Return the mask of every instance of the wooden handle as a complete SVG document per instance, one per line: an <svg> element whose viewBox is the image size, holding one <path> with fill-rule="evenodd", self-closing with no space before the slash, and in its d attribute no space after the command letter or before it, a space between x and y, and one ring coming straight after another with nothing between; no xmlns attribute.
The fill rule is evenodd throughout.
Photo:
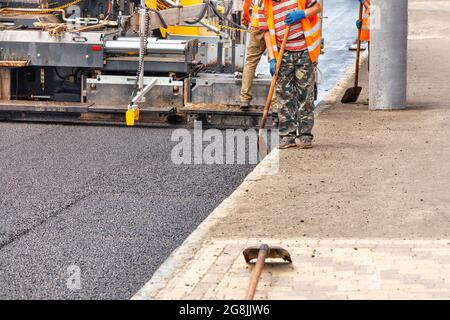
<svg viewBox="0 0 450 320"><path fill-rule="evenodd" d="M251 278L249 287L247 292L246 299L247 300L253 300L255 295L260 276L264 267L266 258L269 250L268 246L263 244L260 249L258 253L258 257Z"/></svg>
<svg viewBox="0 0 450 320"><path fill-rule="evenodd" d="M287 25L286 27L284 36L278 56L275 70L275 74L272 78L271 84L270 86L268 95L264 109L264 110L260 125L260 129L263 129L265 126L272 99L275 89L278 76L278 72L281 64L287 41L290 30L290 25Z"/></svg>
<svg viewBox="0 0 450 320"><path fill-rule="evenodd" d="M355 77L355 83L354 87L358 87L359 79L359 73L360 57L361 47L361 43L362 25L358 30L357 48L356 57ZM362 24L363 7L363 4L361 3L360 2L359 15L359 20Z"/></svg>

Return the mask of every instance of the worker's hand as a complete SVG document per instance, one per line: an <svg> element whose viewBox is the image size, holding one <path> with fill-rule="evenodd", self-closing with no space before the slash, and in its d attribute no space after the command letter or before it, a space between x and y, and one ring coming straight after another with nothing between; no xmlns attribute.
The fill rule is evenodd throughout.
<svg viewBox="0 0 450 320"><path fill-rule="evenodd" d="M242 18L242 23L244 26L248 26L250 22L251 19L250 16L249 12L244 12Z"/></svg>
<svg viewBox="0 0 450 320"><path fill-rule="evenodd" d="M359 0L359 2L363 5L364 5L365 8L369 8L370 4L370 1L366 0Z"/></svg>
<svg viewBox="0 0 450 320"><path fill-rule="evenodd" d="M286 24L291 25L300 21L306 18L306 14L304 10L296 10L287 14L285 21Z"/></svg>
<svg viewBox="0 0 450 320"><path fill-rule="evenodd" d="M360 20L358 20L357 19L356 24L357 29L361 29L362 25L362 21Z"/></svg>
<svg viewBox="0 0 450 320"><path fill-rule="evenodd" d="M270 72L272 76L274 76L276 72L276 67L277 61L276 59L272 59L269 61L270 67Z"/></svg>

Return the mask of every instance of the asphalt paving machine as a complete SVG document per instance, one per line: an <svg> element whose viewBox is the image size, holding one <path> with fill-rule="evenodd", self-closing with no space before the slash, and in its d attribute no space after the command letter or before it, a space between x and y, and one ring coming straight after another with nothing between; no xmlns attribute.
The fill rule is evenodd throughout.
<svg viewBox="0 0 450 320"><path fill-rule="evenodd" d="M240 73L244 65L245 45L248 32L240 26L241 0L54 0L0 0L0 120L112 123L124 124L190 123L196 120L218 127L252 127L257 125L270 83L269 74L256 78L254 82L254 110L247 112L239 111ZM273 113L268 122L277 117Z"/></svg>

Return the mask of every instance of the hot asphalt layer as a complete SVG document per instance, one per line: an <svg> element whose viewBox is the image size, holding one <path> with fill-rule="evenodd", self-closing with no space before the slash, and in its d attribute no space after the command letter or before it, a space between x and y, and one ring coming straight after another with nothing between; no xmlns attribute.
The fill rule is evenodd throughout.
<svg viewBox="0 0 450 320"><path fill-rule="evenodd" d="M225 197L229 195L252 169L253 165L174 165L169 157L174 143L170 141L171 129L76 126L0 123L0 298L63 299L128 299L148 280L156 269L165 259ZM326 81L319 86L319 98L325 94L353 61L355 55L347 50L353 37L356 0L325 1L325 29L330 21L334 27L328 29L328 49L320 65ZM77 287L76 275L66 270L72 266L79 268L81 289L70 290L66 281Z"/></svg>
<svg viewBox="0 0 450 320"><path fill-rule="evenodd" d="M174 165L170 159L171 150L175 143L170 141L171 129L134 129L111 127L40 125L0 123L0 188L1 200L0 221L0 298L109 298L128 299L138 290L170 252L175 249L221 200L233 191L254 166L250 165ZM78 266L81 271L81 290L69 290L66 285L69 275L67 268L72 265Z"/></svg>

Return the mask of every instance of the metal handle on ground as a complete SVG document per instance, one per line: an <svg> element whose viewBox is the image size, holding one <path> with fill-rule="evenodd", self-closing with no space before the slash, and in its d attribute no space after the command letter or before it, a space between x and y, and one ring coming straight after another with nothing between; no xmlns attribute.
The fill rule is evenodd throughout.
<svg viewBox="0 0 450 320"><path fill-rule="evenodd" d="M259 280L261 274L265 264L265 260L268 254L269 248L270 247L266 244L262 244L259 250L257 261L254 268L251 278L249 287L247 293L245 300L253 300L256 292L256 290Z"/></svg>

